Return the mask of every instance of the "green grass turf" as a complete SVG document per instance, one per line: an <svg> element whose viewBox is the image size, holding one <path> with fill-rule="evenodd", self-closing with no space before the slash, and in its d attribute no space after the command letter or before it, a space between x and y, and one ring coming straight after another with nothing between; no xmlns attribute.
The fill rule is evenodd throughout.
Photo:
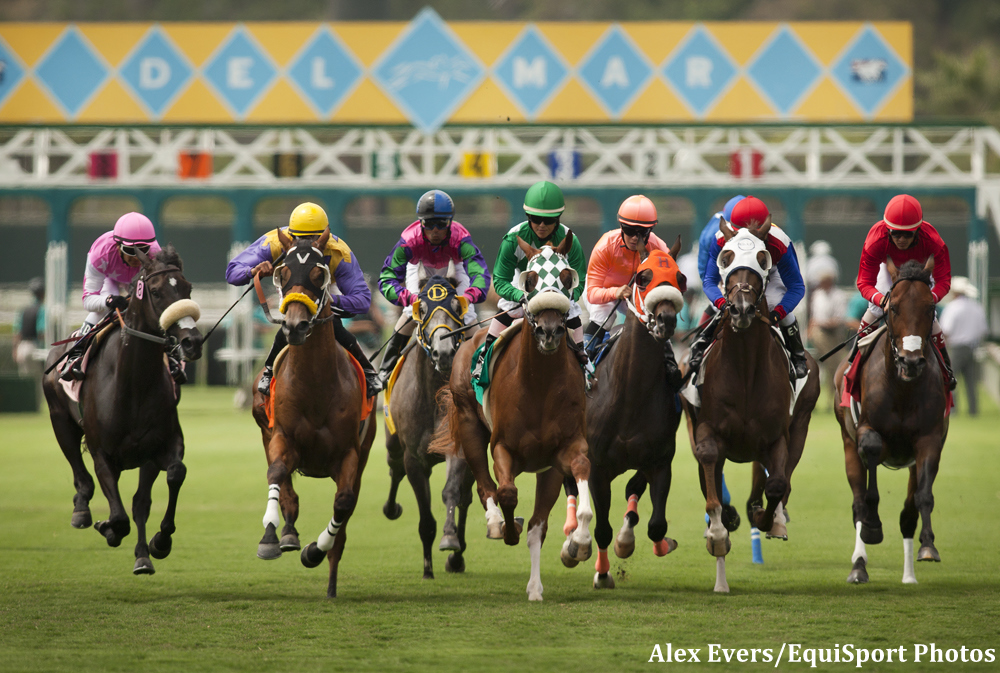
<svg viewBox="0 0 1000 673"><path fill-rule="evenodd" d="M794 477L788 542L764 541L764 566L751 565L748 523L735 533L727 567L731 595L714 595L714 563L702 541L704 504L682 424L668 509L670 533L681 546L666 558L655 557L645 531L649 499L641 503L637 553L625 562L610 554L618 589L598 592L592 588L593 560L569 571L558 562L564 506L559 502L549 522L553 531L542 551L543 604L526 601L529 560L525 540L515 549L485 538L485 521L478 501L470 510L467 573L452 576L443 571L444 554L435 551L436 580L423 581L414 496L405 480L400 489L403 517L389 522L382 513L388 481L381 425L365 475L359 506L348 527L348 545L340 568L339 599L326 600L327 565L306 570L293 552L272 563L255 558L267 493L261 437L248 412L231 408L232 390L187 388L181 404L189 473L180 495L173 554L155 562L155 576L132 577L134 531L114 550L95 531L70 528L73 488L71 472L55 442L46 414L1 416L0 532L0 671L268 670L285 671L480 670L629 670L645 667L656 644L699 649L704 663L710 642L729 648L772 648L775 656L784 642L810 647L905 648L906 664L865 664L864 670L954 670L957 665L913 663L914 643L934 643L943 648L1000 648L998 432L1000 411L986 399L980 418L955 417L935 488L934 526L943 563L917 563L918 586L901 585L902 547L896 522L906 488L906 473L882 471L880 480L885 543L869 547L870 585L846 585L854 538L839 430L831 413L814 415L804 457ZM332 514L333 482L297 478L302 508L298 526L304 544L315 539ZM749 466L729 464L726 477L740 510L749 488ZM532 475L519 477L521 515L529 518L534 492ZM152 494L154 531L165 507L166 481L161 477ZM625 478L616 481L612 525L620 526ZM124 474L121 489L128 508L136 482L135 471ZM95 519L107 517L107 503L99 490L91 504ZM774 663L744 663L739 670L773 670ZM808 663L787 663L787 649L779 670L805 670ZM445 470L438 466L431 485L440 494ZM445 509L435 494L434 507L440 531ZM844 663L819 666L824 670L856 668ZM997 663L965 666L997 671Z"/></svg>

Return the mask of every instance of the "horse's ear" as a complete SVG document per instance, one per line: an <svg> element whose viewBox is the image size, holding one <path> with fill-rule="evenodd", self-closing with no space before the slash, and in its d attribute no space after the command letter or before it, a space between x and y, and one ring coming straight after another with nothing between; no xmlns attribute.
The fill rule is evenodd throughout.
<svg viewBox="0 0 1000 673"><path fill-rule="evenodd" d="M685 275L678 269L676 278L677 280L678 288L683 295L687 290L687 280Z"/></svg>
<svg viewBox="0 0 1000 673"><path fill-rule="evenodd" d="M540 250L534 247L525 241L519 236L517 238L519 247L524 253L527 259L530 259L539 254Z"/></svg>
<svg viewBox="0 0 1000 673"><path fill-rule="evenodd" d="M762 240L766 241L768 234L772 224L771 217L769 213L764 222L754 230L752 232L755 236Z"/></svg>
<svg viewBox="0 0 1000 673"><path fill-rule="evenodd" d="M451 285L457 289L459 284L456 267L454 260L449 260L449 264L446 273L446 278Z"/></svg>
<svg viewBox="0 0 1000 673"><path fill-rule="evenodd" d="M636 275L636 282L641 291L645 291L649 284L653 278L653 271L650 269L645 269Z"/></svg>
<svg viewBox="0 0 1000 673"><path fill-rule="evenodd" d="M640 258L640 262L644 261L649 257L649 252L645 241L640 238L638 242L637 249Z"/></svg>
<svg viewBox="0 0 1000 673"><path fill-rule="evenodd" d="M565 289L569 290L573 288L574 280L573 270L566 268L561 271L559 275L559 279L561 283Z"/></svg>
<svg viewBox="0 0 1000 673"><path fill-rule="evenodd" d="M278 231L278 238L281 245L284 251L287 251L292 245L292 238L279 228Z"/></svg>
<svg viewBox="0 0 1000 673"><path fill-rule="evenodd" d="M726 242L728 242L734 235L735 237L735 232L726 220L725 217L720 217L719 226L720 231L723 235Z"/></svg>
<svg viewBox="0 0 1000 673"><path fill-rule="evenodd" d="M671 247L668 252L668 253L672 259L676 260L680 252L682 244L682 240L680 235L678 235L675 242Z"/></svg>
<svg viewBox="0 0 1000 673"><path fill-rule="evenodd" d="M137 247L135 249L136 255L143 267L148 267L151 263L151 259L147 254Z"/></svg>
<svg viewBox="0 0 1000 673"><path fill-rule="evenodd" d="M898 269L892 259L889 256L886 260L886 266L887 270L890 275L892 282L895 283L898 275Z"/></svg>
<svg viewBox="0 0 1000 673"><path fill-rule="evenodd" d="M426 283L429 277L425 267L421 260L417 266L417 275L418 287L422 289Z"/></svg>
<svg viewBox="0 0 1000 673"><path fill-rule="evenodd" d="M924 265L924 271L929 273L933 272L935 262L934 261L934 255L930 255Z"/></svg>
<svg viewBox="0 0 1000 673"><path fill-rule="evenodd" d="M325 249L331 235L329 228L324 230L324 231L316 242L315 247L321 251L325 251Z"/></svg>
<svg viewBox="0 0 1000 673"><path fill-rule="evenodd" d="M537 286L538 280L538 276L537 272L531 271L526 274L524 282L524 291L529 294L534 291Z"/></svg>
<svg viewBox="0 0 1000 673"><path fill-rule="evenodd" d="M567 229L567 234L556 248L556 252L562 255L567 256L572 246L574 236L571 230Z"/></svg>

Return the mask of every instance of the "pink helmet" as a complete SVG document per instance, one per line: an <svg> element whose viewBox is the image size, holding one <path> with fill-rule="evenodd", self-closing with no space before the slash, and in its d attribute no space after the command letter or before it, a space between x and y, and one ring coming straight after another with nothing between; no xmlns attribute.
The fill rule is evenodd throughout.
<svg viewBox="0 0 1000 673"><path fill-rule="evenodd" d="M156 236L153 224L146 216L136 212L131 212L123 215L118 219L114 227L113 233L115 241L121 243L143 243L147 244L155 242Z"/></svg>

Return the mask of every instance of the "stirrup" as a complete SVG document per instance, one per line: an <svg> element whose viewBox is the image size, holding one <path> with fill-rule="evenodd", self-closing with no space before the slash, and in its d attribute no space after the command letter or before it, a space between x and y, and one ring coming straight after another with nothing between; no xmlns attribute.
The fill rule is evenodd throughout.
<svg viewBox="0 0 1000 673"><path fill-rule="evenodd" d="M373 397L383 390L383 387L380 380L381 378L380 373L373 370L371 371L364 371L367 393L367 397Z"/></svg>
<svg viewBox="0 0 1000 673"><path fill-rule="evenodd" d="M270 367L265 367L256 389L264 396L268 396L270 392L270 384L273 377L273 369Z"/></svg>

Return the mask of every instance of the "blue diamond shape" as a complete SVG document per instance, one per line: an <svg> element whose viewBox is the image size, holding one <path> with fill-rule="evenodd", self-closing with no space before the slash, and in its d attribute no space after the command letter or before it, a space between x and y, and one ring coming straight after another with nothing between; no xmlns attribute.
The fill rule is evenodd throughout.
<svg viewBox="0 0 1000 673"><path fill-rule="evenodd" d="M585 59L579 69L579 78L615 118L619 116L645 87L652 73L652 68L643 54L632 42L620 27L615 25L608 31Z"/></svg>
<svg viewBox="0 0 1000 673"><path fill-rule="evenodd" d="M229 40L216 53L204 69L204 78L229 105L238 117L243 117L266 92L275 79L277 71L266 54L249 35L244 28L240 27L233 32Z"/></svg>
<svg viewBox="0 0 1000 673"><path fill-rule="evenodd" d="M559 90L566 79L569 71L561 58L535 26L531 25L524 30L494 67L494 76L507 94L520 106L526 117L533 118Z"/></svg>
<svg viewBox="0 0 1000 673"><path fill-rule="evenodd" d="M158 27L154 27L133 51L124 63L119 72L123 80L152 113L154 117L159 117L182 90L190 80L193 70L183 55Z"/></svg>
<svg viewBox="0 0 1000 673"><path fill-rule="evenodd" d="M682 44L666 61L663 68L663 74L675 92L699 117L705 114L728 87L736 75L737 69L731 57L704 28L699 26L686 39Z"/></svg>
<svg viewBox="0 0 1000 673"><path fill-rule="evenodd" d="M452 32L432 9L426 8L418 14L410 25L371 70L372 78L402 110L414 125L426 132L434 130L446 121L482 80L485 70L479 61Z"/></svg>
<svg viewBox="0 0 1000 673"><path fill-rule="evenodd" d="M362 70L352 55L328 28L321 28L293 62L287 73L289 78L319 113L323 117L328 117L334 109L356 85L361 80Z"/></svg>
<svg viewBox="0 0 1000 673"><path fill-rule="evenodd" d="M810 51L804 48L797 36L787 26L781 28L762 51L757 56L747 70L749 76L776 109L783 115L789 114L803 97L809 92L819 79L822 73L822 68Z"/></svg>
<svg viewBox="0 0 1000 673"><path fill-rule="evenodd" d="M0 106L18 85L24 76L24 69L15 56L14 52L0 38Z"/></svg>
<svg viewBox="0 0 1000 673"><path fill-rule="evenodd" d="M831 74L834 79L859 107L868 115L872 115L907 74L908 68L877 32L871 26L866 26L854 42L845 51L831 69Z"/></svg>
<svg viewBox="0 0 1000 673"><path fill-rule="evenodd" d="M93 51L89 44L76 28L70 27L62 35L35 69L35 75L63 107L70 118L75 117L80 110L98 90L105 81L109 70Z"/></svg>

